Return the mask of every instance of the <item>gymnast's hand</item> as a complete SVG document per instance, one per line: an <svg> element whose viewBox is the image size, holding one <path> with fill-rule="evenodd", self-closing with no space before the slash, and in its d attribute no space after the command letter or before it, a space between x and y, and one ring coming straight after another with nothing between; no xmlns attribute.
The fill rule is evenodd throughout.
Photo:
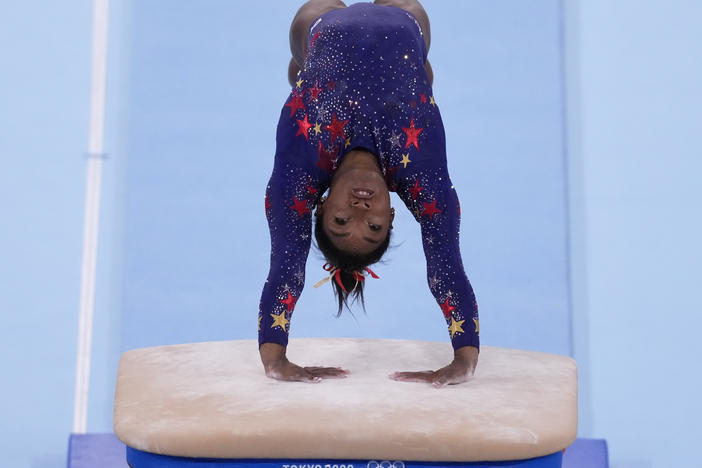
<svg viewBox="0 0 702 468"><path fill-rule="evenodd" d="M324 378L345 378L351 372L337 367L301 367L289 361L285 354L286 348L276 343L263 343L260 348L261 359L264 366L266 376L274 379L288 381L298 381L314 383L320 382Z"/></svg>
<svg viewBox="0 0 702 468"><path fill-rule="evenodd" d="M425 382L430 383L437 388L452 384L458 384L466 381L473 376L477 365L478 357L478 348L471 346L464 346L454 351L454 359L450 364L435 371L430 370L411 372L395 372L389 376L392 380L407 382Z"/></svg>

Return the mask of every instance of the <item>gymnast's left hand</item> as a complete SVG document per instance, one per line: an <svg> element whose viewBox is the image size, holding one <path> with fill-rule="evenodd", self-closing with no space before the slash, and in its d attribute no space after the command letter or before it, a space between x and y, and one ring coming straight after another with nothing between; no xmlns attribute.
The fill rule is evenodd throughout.
<svg viewBox="0 0 702 468"><path fill-rule="evenodd" d="M437 370L413 371L396 372L388 376L393 380L405 382L424 382L432 384L434 387L439 388L449 385L462 383L468 381L474 374L478 359L478 348L471 346L464 346L454 351L454 358L451 363Z"/></svg>

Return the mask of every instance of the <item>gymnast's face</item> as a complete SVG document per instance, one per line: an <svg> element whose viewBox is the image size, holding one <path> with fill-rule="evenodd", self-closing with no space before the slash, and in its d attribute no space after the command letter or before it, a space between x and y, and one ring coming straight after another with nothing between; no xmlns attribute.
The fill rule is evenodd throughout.
<svg viewBox="0 0 702 468"><path fill-rule="evenodd" d="M335 246L343 251L361 254L366 254L376 249L387 236L394 217L391 212L389 191L380 171L372 168L351 168L336 174L331 185L329 194L321 209L322 227ZM337 172L344 168L340 167Z"/></svg>

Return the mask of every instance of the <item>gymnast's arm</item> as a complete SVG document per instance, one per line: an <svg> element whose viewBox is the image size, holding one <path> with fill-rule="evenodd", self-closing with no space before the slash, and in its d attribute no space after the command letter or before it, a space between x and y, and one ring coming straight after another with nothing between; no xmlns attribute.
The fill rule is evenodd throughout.
<svg viewBox="0 0 702 468"><path fill-rule="evenodd" d="M290 323L296 302L303 290L305 278L305 266L311 243L311 210L314 203L313 194L306 190L305 183L306 178L299 168L275 167L266 190L265 207L271 239L270 267L268 277L264 285L259 306L258 327L259 351L266 375L271 378L294 381L317 382L324 378L345 377L348 372L340 368L320 367L301 367L289 361L286 356L286 351Z"/></svg>
<svg viewBox="0 0 702 468"><path fill-rule="evenodd" d="M427 278L430 289L446 322L454 351L454 359L450 364L436 371L406 372L398 372L393 375L394 380L431 382L437 387L463 382L473 375L477 363L479 351L479 333L477 304L474 293L463 267L459 244L460 216L460 207L457 195L449 177L448 172L445 168L429 180L416 179L415 188L415 199L407 186L397 192L410 210L414 212L420 225L427 268ZM416 191L423 185L427 187L425 191Z"/></svg>

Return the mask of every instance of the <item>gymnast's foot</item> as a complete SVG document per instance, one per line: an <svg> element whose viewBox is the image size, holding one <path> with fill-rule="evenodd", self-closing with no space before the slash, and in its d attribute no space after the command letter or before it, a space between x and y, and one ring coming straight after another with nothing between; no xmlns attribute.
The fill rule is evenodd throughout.
<svg viewBox="0 0 702 468"><path fill-rule="evenodd" d="M350 371L337 367L331 367L311 366L303 367L290 362L285 355L286 348L275 343L263 343L260 348L260 353L266 376L270 378L286 381L296 381L316 383L326 378L346 378Z"/></svg>
<svg viewBox="0 0 702 468"><path fill-rule="evenodd" d="M391 379L404 382L422 382L431 383L434 387L439 388L448 385L463 383L469 380L474 374L477 363L479 351L477 347L469 346L464 346L455 351L454 356L454 360L449 364L437 370L395 372L389 375Z"/></svg>

